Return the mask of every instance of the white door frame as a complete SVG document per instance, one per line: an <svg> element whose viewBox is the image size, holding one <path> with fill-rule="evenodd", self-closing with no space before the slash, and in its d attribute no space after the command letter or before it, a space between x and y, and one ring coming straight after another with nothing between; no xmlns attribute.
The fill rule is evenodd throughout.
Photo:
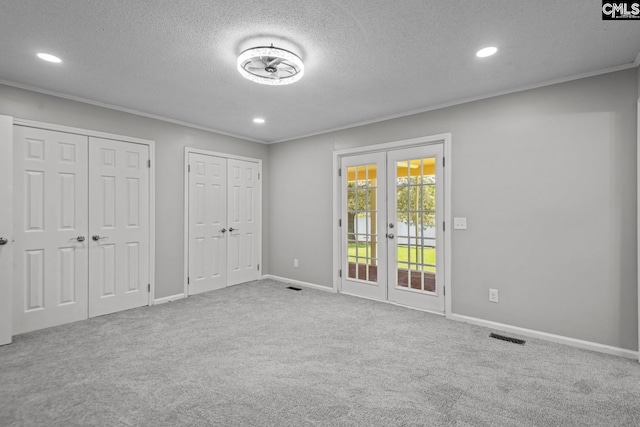
<svg viewBox="0 0 640 427"><path fill-rule="evenodd" d="M8 116L0 116L0 236L8 241L5 245L0 246L0 345L11 343L12 333L12 310L13 302L12 298L13 278L13 223L12 219L13 211L13 118Z"/></svg>
<svg viewBox="0 0 640 427"><path fill-rule="evenodd" d="M640 263L640 168L637 171L637 209L638 207L637 216L637 226L638 224L637 233L638 262ZM636 165L640 165L640 97L637 103L637 151L637 160ZM638 293L638 313L640 313L640 271L637 275ZM638 317L638 324L639 344L640 342L640 314ZM640 363L640 348L638 354L638 359Z"/></svg>
<svg viewBox="0 0 640 427"><path fill-rule="evenodd" d="M234 155L225 153L216 152L208 150L189 147L185 147L184 152L184 212L183 216L184 226L184 236L183 249L184 259L183 263L184 267L183 274L183 296L188 298L189 256L189 158L189 154L192 153L212 156L244 161L253 162L258 164L259 183L258 200L259 209L258 210L257 221L260 231L260 242L258 246L259 260L259 265L262 265L262 236L263 232L262 223L262 195L263 191L262 160L260 159Z"/></svg>
<svg viewBox="0 0 640 427"><path fill-rule="evenodd" d="M339 222L341 218L341 180L339 174L339 170L342 157L350 155L392 150L439 143L443 143L445 164L444 171L444 186L443 191L445 199L443 217L446 227L444 234L444 249L445 253L444 268L445 302L445 316L450 317L452 313L451 309L452 301L451 265L452 251L452 245L451 195L451 183L452 171L451 146L452 136L450 132L436 135L422 137L343 150L337 150L333 152L333 222L334 226L333 241L333 279L333 290L339 293L341 280L340 271L342 258L341 229Z"/></svg>
<svg viewBox="0 0 640 427"><path fill-rule="evenodd" d="M17 118L13 118L13 125L17 125L80 135L140 144L149 146L149 156L151 164L149 179L150 214L149 223L149 271L150 290L148 297L148 305L153 305L155 292L155 188L155 141L133 137L90 130L48 123L22 119Z"/></svg>

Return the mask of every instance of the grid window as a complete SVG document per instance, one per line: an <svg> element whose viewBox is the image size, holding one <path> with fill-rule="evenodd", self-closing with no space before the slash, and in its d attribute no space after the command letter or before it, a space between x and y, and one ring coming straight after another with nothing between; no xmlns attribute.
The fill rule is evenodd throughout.
<svg viewBox="0 0 640 427"><path fill-rule="evenodd" d="M377 216L378 212L377 187L377 169L374 163L347 167L347 186L346 190L347 202L347 250L348 278L371 283L377 283L377 268L378 264L377 241Z"/></svg>
<svg viewBox="0 0 640 427"><path fill-rule="evenodd" d="M435 292L436 257L436 250L435 244L436 202L435 158L425 158L423 159L410 159L396 162L397 175L396 184L396 191L397 245L397 270L398 286L426 292Z"/></svg>

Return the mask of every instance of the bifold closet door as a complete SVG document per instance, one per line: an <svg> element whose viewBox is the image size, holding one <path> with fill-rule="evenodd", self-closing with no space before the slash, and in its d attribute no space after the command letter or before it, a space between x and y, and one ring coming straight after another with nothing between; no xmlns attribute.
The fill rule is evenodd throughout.
<svg viewBox="0 0 640 427"><path fill-rule="evenodd" d="M253 162L229 159L227 164L228 174L228 222L229 226L228 245L228 286L259 279L260 275L258 268L259 259L260 229L258 221L259 197L258 164Z"/></svg>
<svg viewBox="0 0 640 427"><path fill-rule="evenodd" d="M14 125L14 205L15 255L13 308L13 334L45 328L149 304L149 272L150 264L149 147L144 145Z"/></svg>
<svg viewBox="0 0 640 427"><path fill-rule="evenodd" d="M87 153L88 137L21 126L14 126L14 234L15 238L14 257L13 334L21 333L80 320L87 318L88 264L88 223Z"/></svg>
<svg viewBox="0 0 640 427"><path fill-rule="evenodd" d="M227 229L227 159L219 157L193 153L189 153L189 246L188 250L189 268L189 294L195 294L222 288L227 285L227 241L226 237Z"/></svg>
<svg viewBox="0 0 640 427"><path fill-rule="evenodd" d="M97 316L147 305L149 301L149 256L150 252L149 201L149 147L145 145L98 138L89 138L89 229L91 235L89 239L89 317Z"/></svg>
<svg viewBox="0 0 640 427"><path fill-rule="evenodd" d="M192 295L258 279L260 275L258 266L260 251L260 202L259 163L196 153L188 153L188 192L188 294Z"/></svg>

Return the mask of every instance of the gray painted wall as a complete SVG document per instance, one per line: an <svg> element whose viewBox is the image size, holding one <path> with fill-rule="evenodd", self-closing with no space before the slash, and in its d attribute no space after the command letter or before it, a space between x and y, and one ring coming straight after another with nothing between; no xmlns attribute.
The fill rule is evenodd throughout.
<svg viewBox="0 0 640 427"><path fill-rule="evenodd" d="M638 70L627 70L517 93L270 146L270 274L332 287L332 151L443 133L452 132L453 216L468 217L469 230L453 230L453 313L460 314L632 350L638 350L636 214L636 106L638 91ZM500 290L500 304L488 303L488 288ZM293 258L299 258L299 268L293 268Z"/></svg>
<svg viewBox="0 0 640 427"><path fill-rule="evenodd" d="M0 85L0 114L156 140L156 217L157 222L156 277L156 298L182 293L183 253L183 148L187 146L263 159L263 272L327 286L332 285L332 152L337 150L448 132L452 132L453 216L467 216L470 229L453 233L453 313L461 314L633 350L637 350L636 147L636 103L639 92L637 68L485 100L309 138L267 146L100 107ZM488 287L500 289L500 304L488 303ZM293 258L300 259L299 268L293 268Z"/></svg>
<svg viewBox="0 0 640 427"><path fill-rule="evenodd" d="M183 292L183 241L184 237L183 222L183 163L185 146L262 159L263 165L263 264L268 267L269 180L268 146L127 113L11 87L0 85L0 114L38 121L153 140L156 142L156 286L155 298L175 295Z"/></svg>

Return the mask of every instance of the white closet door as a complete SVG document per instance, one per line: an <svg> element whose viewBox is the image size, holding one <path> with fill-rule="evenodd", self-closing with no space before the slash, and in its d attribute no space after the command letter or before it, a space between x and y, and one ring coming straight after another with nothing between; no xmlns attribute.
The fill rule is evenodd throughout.
<svg viewBox="0 0 640 427"><path fill-rule="evenodd" d="M90 246L89 267L89 318L145 305L149 304L149 256L150 252L149 205L149 147L145 145L98 138L89 138L89 223L90 237L88 241Z"/></svg>
<svg viewBox="0 0 640 427"><path fill-rule="evenodd" d="M87 235L87 137L76 135L19 126L14 126L14 233L15 238L14 257L13 333L17 334L87 318L87 246L89 242Z"/></svg>
<svg viewBox="0 0 640 427"><path fill-rule="evenodd" d="M260 190L258 174L259 170L257 163L232 159L228 159L228 223L229 227L228 240L228 286L258 279L260 275L258 268L259 259L260 229L259 215L260 203L259 194Z"/></svg>
<svg viewBox="0 0 640 427"><path fill-rule="evenodd" d="M226 286L227 280L227 241L226 237L227 229L227 160L223 158L195 153L189 153L189 211L189 282L188 291L190 295L222 288Z"/></svg>

